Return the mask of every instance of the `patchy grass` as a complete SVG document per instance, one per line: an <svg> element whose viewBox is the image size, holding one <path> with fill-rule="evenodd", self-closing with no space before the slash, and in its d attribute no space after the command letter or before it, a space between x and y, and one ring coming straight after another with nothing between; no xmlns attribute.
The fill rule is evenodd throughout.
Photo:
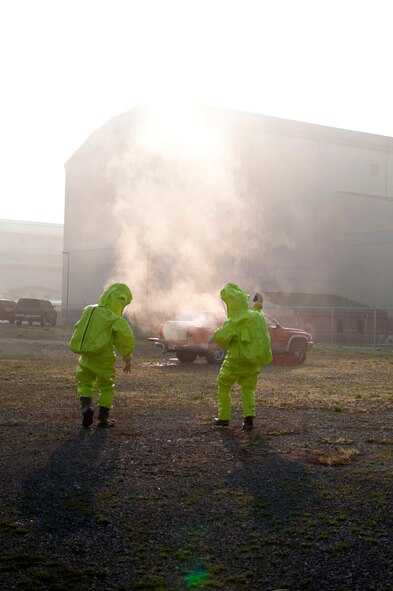
<svg viewBox="0 0 393 591"><path fill-rule="evenodd" d="M91 589L175 591L221 589L229 591L270 589L340 591L350 586L352 590L390 588L393 471L391 414L393 410L392 355L388 350L317 347L302 367L263 367L257 387L257 416L253 432L242 432L241 392L238 386L233 389L231 422L228 428L212 427L211 420L217 413L216 379L219 368L202 362L184 366L168 358L139 336L131 376L124 376L118 363L115 403L111 415L119 421L112 430L82 429L74 376L77 357L67 349L68 332L58 327L0 327L2 419L0 436L1 496L0 542L2 546L0 565L4 588L39 590ZM374 564L372 583L367 565Z"/></svg>
<svg viewBox="0 0 393 591"><path fill-rule="evenodd" d="M339 450L334 453L327 453L322 451L316 450L307 453L307 461L314 464L318 465L331 466L342 466L350 464L353 460L359 453L359 451L355 449L348 449L344 450Z"/></svg>

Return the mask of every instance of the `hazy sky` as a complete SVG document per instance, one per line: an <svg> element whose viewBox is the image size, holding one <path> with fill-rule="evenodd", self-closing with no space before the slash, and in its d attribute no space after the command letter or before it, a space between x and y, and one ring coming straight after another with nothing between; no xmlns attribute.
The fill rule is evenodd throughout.
<svg viewBox="0 0 393 591"><path fill-rule="evenodd" d="M391 81L392 57L390 0L22 0L3 0L0 4L1 91L0 96L0 218L62 223L64 203L64 164L94 130L111 118L139 104L171 100L204 103L336 127L393 136L393 85Z"/></svg>

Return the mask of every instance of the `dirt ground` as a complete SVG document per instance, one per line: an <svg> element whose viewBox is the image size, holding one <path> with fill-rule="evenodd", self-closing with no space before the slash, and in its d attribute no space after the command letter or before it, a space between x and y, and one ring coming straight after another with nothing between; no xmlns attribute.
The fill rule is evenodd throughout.
<svg viewBox="0 0 393 591"><path fill-rule="evenodd" d="M211 420L216 414L216 379L219 367L200 362L190 365L179 365L139 336L131 376L124 376L118 367L116 400L111 416L119 421L113 430L83 429L75 388L74 370L77 359L67 348L70 331L57 327L17 327L2 323L0 327L1 368L0 373L1 416L0 487L0 590L147 590L164 591L199 590L384 591L393 590L393 355L391 350L348 349L317 346L302 367L267 367L262 370L257 389L257 417L255 430L250 435L241 430L241 394L235 387L233 395L233 416L229 428L212 427Z"/></svg>

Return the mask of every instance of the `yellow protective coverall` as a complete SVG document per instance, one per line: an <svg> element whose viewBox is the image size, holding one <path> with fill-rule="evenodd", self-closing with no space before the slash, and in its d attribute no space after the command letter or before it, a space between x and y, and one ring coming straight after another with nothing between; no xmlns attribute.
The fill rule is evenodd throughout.
<svg viewBox="0 0 393 591"><path fill-rule="evenodd" d="M124 309L132 301L132 294L127 285L120 283L115 283L107 288L101 296L97 306L87 306L80 320L75 326L75 330L70 342L70 349L81 354L76 368L77 390L82 402L82 409L84 400L87 405L84 412L84 426L90 426L93 413L89 408L89 404L94 395L95 387L99 392L99 400L100 412L112 408L114 394L116 349L124 359L124 372L129 373L132 355L135 347L135 338L133 332L126 319L121 316Z"/></svg>
<svg viewBox="0 0 393 591"><path fill-rule="evenodd" d="M248 306L249 296L235 284L229 283L221 290L220 295L227 308L228 320L213 334L212 339L228 351L218 376L218 421L229 422L231 415L231 388L237 382L242 388L243 411L243 417L255 417L255 390L261 366L269 363L272 359L269 334L262 310L250 310Z"/></svg>

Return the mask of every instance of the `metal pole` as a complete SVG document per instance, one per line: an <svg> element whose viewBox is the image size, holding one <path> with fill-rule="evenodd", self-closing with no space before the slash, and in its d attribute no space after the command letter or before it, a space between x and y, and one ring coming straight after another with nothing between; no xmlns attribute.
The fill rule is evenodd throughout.
<svg viewBox="0 0 393 591"><path fill-rule="evenodd" d="M69 311L69 260L69 255L70 255L69 251L63 251L62 255L63 254L67 255L67 262L66 283L66 327L68 327Z"/></svg>
<svg viewBox="0 0 393 591"><path fill-rule="evenodd" d="M366 312L365 321L365 344L368 345L368 315Z"/></svg>
<svg viewBox="0 0 393 591"><path fill-rule="evenodd" d="M149 240L147 244L146 259L146 318L148 321L149 315L149 292L150 270L150 245Z"/></svg>

